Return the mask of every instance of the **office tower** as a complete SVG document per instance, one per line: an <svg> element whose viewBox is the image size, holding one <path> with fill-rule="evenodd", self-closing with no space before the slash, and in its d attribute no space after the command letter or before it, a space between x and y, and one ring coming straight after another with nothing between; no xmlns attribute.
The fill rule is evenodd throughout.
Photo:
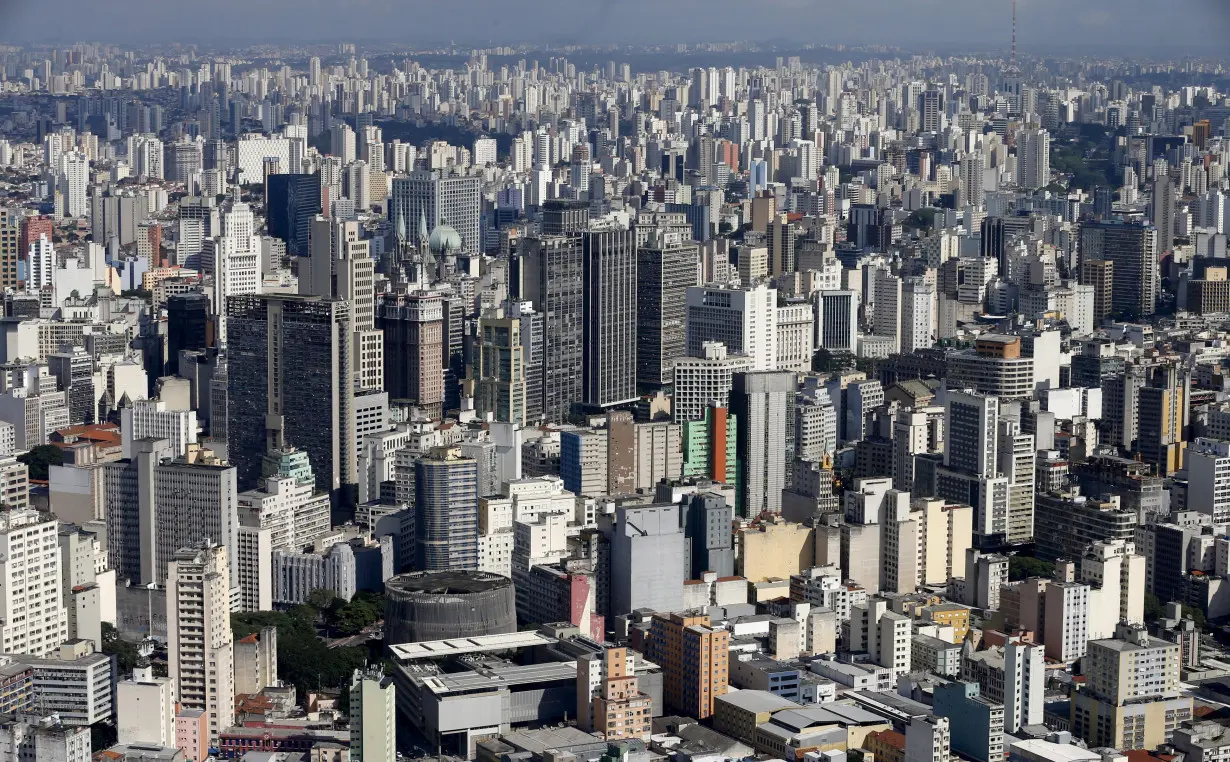
<svg viewBox="0 0 1230 762"><path fill-rule="evenodd" d="M986 173L986 158L981 151L975 150L961 157L958 167L959 175L960 206L971 206L977 208L982 208L985 201L985 194L984 177Z"/></svg>
<svg viewBox="0 0 1230 762"><path fill-rule="evenodd" d="M22 224L17 216L8 209L0 208L0 288L16 290L18 283L18 262L28 250L28 246L21 246L22 236Z"/></svg>
<svg viewBox="0 0 1230 762"><path fill-rule="evenodd" d="M624 647L609 647L596 654L585 654L577 659L577 724L586 731L600 734L607 741L637 738L642 739L648 738L651 732L652 698L639 690L639 680L634 672L635 660Z"/></svg>
<svg viewBox="0 0 1230 762"><path fill-rule="evenodd" d="M900 293L901 300L899 341L900 352L909 354L919 349L930 348L933 344L933 325L935 320L936 293L934 284L928 283L919 275L903 278Z"/></svg>
<svg viewBox="0 0 1230 762"><path fill-rule="evenodd" d="M1003 218L988 216L980 224L980 246L981 256L986 259L995 259L999 264L999 272L1006 272L1007 234Z"/></svg>
<svg viewBox="0 0 1230 762"><path fill-rule="evenodd" d="M354 433L350 305L346 302L312 296L232 296L227 305L229 323L227 419L229 455L239 468L239 486L249 489L256 485L261 456L268 451L293 446L308 453L316 473L317 487L331 493L356 480L356 437Z"/></svg>
<svg viewBox="0 0 1230 762"><path fill-rule="evenodd" d="M396 688L391 677L385 675L382 669L375 667L366 670L356 669L352 676L350 687L349 721L350 729L350 750L352 755L365 762L396 762Z"/></svg>
<svg viewBox="0 0 1230 762"><path fill-rule="evenodd" d="M687 292L686 345L687 354L694 357L702 356L705 342L715 341L723 343L731 354L742 354L752 358L753 370L762 371L776 369L777 353L777 290L762 284L737 289L717 286L704 286L690 287Z"/></svg>
<svg viewBox="0 0 1230 762"><path fill-rule="evenodd" d="M557 236L581 233L587 229L589 221L589 204L582 201L570 199L553 199L545 201L542 205L542 220L540 226L542 236Z"/></svg>
<svg viewBox="0 0 1230 762"><path fill-rule="evenodd" d="M629 494L635 491L637 484L637 431L630 414L625 411L611 411L606 414L605 426L598 430L579 430L562 432L560 439L560 473L566 488L575 493L595 497L607 494Z"/></svg>
<svg viewBox="0 0 1230 762"><path fill-rule="evenodd" d="M474 361L471 367L474 384L474 402L476 412L481 416L489 414L497 421L514 422L523 425L527 423L527 408L526 361L528 336L523 333L522 318L507 314L503 306L487 310L478 320L477 341L474 352Z"/></svg>
<svg viewBox="0 0 1230 762"><path fill-rule="evenodd" d="M943 103L942 94L932 86L918 94L917 106L920 118L919 125L920 132L939 132L941 125L941 116L943 112Z"/></svg>
<svg viewBox="0 0 1230 762"><path fill-rule="evenodd" d="M582 331L583 349L582 402L588 407L599 409L626 403L636 399L637 357L637 259L634 233L630 230L587 231L583 237L583 310Z"/></svg>
<svg viewBox="0 0 1230 762"><path fill-rule="evenodd" d="M1188 504L1192 509L1211 516L1213 525L1230 524L1230 442L1201 437L1196 439L1186 452L1185 461L1188 474Z"/></svg>
<svg viewBox="0 0 1230 762"><path fill-rule="evenodd" d="M68 615L62 599L61 556L58 541L58 523L53 515L28 508L10 508L0 512L0 606L0 639L5 653L41 656L53 653L68 637Z"/></svg>
<svg viewBox="0 0 1230 762"><path fill-rule="evenodd" d="M523 244L524 252L521 258L521 278L513 284L513 297L532 302L536 311L543 315L543 361L541 367L541 412L546 421L562 422L567 420L573 403L583 398L583 389L584 255L581 235L569 231L562 235L527 238Z"/></svg>
<svg viewBox="0 0 1230 762"><path fill-rule="evenodd" d="M1121 314L1126 318L1143 318L1155 313L1159 290L1160 274L1158 262L1162 244L1162 231L1154 227L1112 221L1108 222L1087 222L1082 224L1080 245L1082 268L1084 273L1084 262L1094 260L1110 262L1112 283L1110 311ZM1090 279L1086 284L1095 286L1095 314L1096 308L1097 289L1101 279Z"/></svg>
<svg viewBox="0 0 1230 762"><path fill-rule="evenodd" d="M1035 378L1035 359L1031 356L1022 356L1022 342L1019 336L984 334L976 340L974 349L960 351L948 355L948 388L974 390L980 393L1008 399L1028 399L1033 396L1037 385Z"/></svg>
<svg viewBox="0 0 1230 762"><path fill-rule="evenodd" d="M701 420L683 422L681 435L683 443L683 476L700 476L715 482L736 485L738 477L738 438L737 419L729 414L727 408L712 404L707 407Z"/></svg>
<svg viewBox="0 0 1230 762"><path fill-rule="evenodd" d="M902 310L902 279L885 270L877 270L875 274L873 308L873 332L875 336L891 339L891 345L893 353L901 351L901 327L906 319Z"/></svg>
<svg viewBox="0 0 1230 762"><path fill-rule="evenodd" d="M389 213L391 219L401 218L410 221L425 219L429 230L446 223L455 229L460 236L463 250L469 252L481 251L480 220L481 176L452 173L443 170L418 170L405 177L394 178ZM410 231L410 244L416 247L426 243L418 229Z"/></svg>
<svg viewBox="0 0 1230 762"><path fill-rule="evenodd" d="M1071 703L1072 733L1093 747L1112 747L1124 749L1155 748L1168 740L1179 724L1192 718L1192 699L1180 691L1180 646L1148 635L1143 626L1120 623L1113 639L1091 641L1082 665L1085 683L1075 694Z"/></svg>
<svg viewBox="0 0 1230 762"><path fill-rule="evenodd" d="M186 350L202 351L214 345L214 336L211 305L208 296L199 292L190 292L170 296L167 301L167 363L164 371L169 375L177 375L180 352Z"/></svg>
<svg viewBox="0 0 1230 762"><path fill-rule="evenodd" d="M177 182L186 183L203 168L203 151L200 143L186 140L165 144L163 148L163 178L170 182Z"/></svg>
<svg viewBox="0 0 1230 762"><path fill-rule="evenodd" d="M330 155L338 157L343 164L348 164L356 159L356 135L354 130L350 125L343 122L337 122L330 129Z"/></svg>
<svg viewBox="0 0 1230 762"><path fill-rule="evenodd" d="M416 292L404 295L384 294L377 308L376 326L383 332L385 364L383 385L391 399L404 400L424 409L427 415L438 419L443 413L444 394L443 359L445 355L444 330L446 303L440 293Z"/></svg>
<svg viewBox="0 0 1230 762"><path fill-rule="evenodd" d="M679 358L675 363L673 376L672 415L676 423L701 420L711 403L724 408L728 408L734 373L752 370L752 359L742 355L729 356L725 346L719 342L704 342L698 355Z"/></svg>
<svg viewBox="0 0 1230 762"><path fill-rule="evenodd" d="M1164 257L1173 250L1175 233L1175 184L1168 175L1164 175L1153 182L1152 189L1152 224L1157 233L1156 244L1156 249L1159 260Z"/></svg>
<svg viewBox="0 0 1230 762"><path fill-rule="evenodd" d="M857 349L859 295L856 291L840 290L818 292L815 297L818 303L816 307L816 346L833 352L845 352L852 353Z"/></svg>
<svg viewBox="0 0 1230 762"><path fill-rule="evenodd" d="M1168 476L1183 468L1189 428L1190 410L1189 404L1191 377L1190 371L1171 365L1152 368L1150 382L1138 390L1138 434L1135 449L1143 461L1154 465L1159 476Z"/></svg>
<svg viewBox="0 0 1230 762"><path fill-rule="evenodd" d="M639 391L651 392L671 384L673 379L673 362L685 355L685 324L687 289L697 283L698 250L695 242L687 240L680 231L668 229L651 229L647 241L638 248L636 265L637 291L636 297L637 327L636 381Z"/></svg>
<svg viewBox="0 0 1230 762"><path fill-rule="evenodd" d="M769 275L774 276L795 272L796 268L795 241L795 235L792 225L788 221L788 215L784 213L775 214L768 224L766 233L769 245Z"/></svg>
<svg viewBox="0 0 1230 762"><path fill-rule="evenodd" d="M738 446L741 490L737 495L737 509L740 516L755 517L765 512L781 513L781 492L786 486L787 437L797 384L794 373L778 372L747 372L734 375L730 409L738 424Z"/></svg>
<svg viewBox="0 0 1230 762"><path fill-rule="evenodd" d="M117 741L122 744L139 744L160 747L175 747L175 719L177 700L177 687L174 681L167 677L155 677L151 666L145 665L135 668L130 678L117 682L115 693Z"/></svg>
<svg viewBox="0 0 1230 762"><path fill-rule="evenodd" d="M344 300L349 304L352 336L348 338L352 354L351 364L354 374L355 391L381 389L384 383L384 337L375 327L375 262L370 255L370 241L363 239L363 225L354 221L343 221L317 216L311 223L310 257L300 258L299 294Z"/></svg>
<svg viewBox="0 0 1230 762"><path fill-rule="evenodd" d="M663 668L663 699L667 709L691 717L702 719L713 716L716 699L726 694L729 680L729 633L726 629L711 627L709 616L672 613L654 614L646 644L646 657Z"/></svg>
<svg viewBox="0 0 1230 762"><path fill-rule="evenodd" d="M269 234L283 241L286 245L286 253L293 256L307 256L310 252L310 233L312 221L322 211L321 185L320 174L311 175L297 174L274 174L269 177L267 186L268 208L267 218Z"/></svg>
<svg viewBox="0 0 1230 762"><path fill-rule="evenodd" d="M203 711L207 717L209 738L215 743L220 733L234 724L234 706L233 637L230 626L230 572L226 548L205 541L194 547L180 548L169 565L167 580L167 634L169 665L168 675L178 686L177 698L183 708Z"/></svg>
<svg viewBox="0 0 1230 762"><path fill-rule="evenodd" d="M477 523L478 501L476 460L462 456L459 448L435 448L415 462L414 542L415 554L415 568L422 571L435 571L473 569L477 567Z"/></svg>
<svg viewBox="0 0 1230 762"><path fill-rule="evenodd" d="M96 415L96 399L94 387L94 357L79 345L64 345L60 351L47 355L48 369L56 378L59 389L65 393L71 423L94 423Z"/></svg>
<svg viewBox="0 0 1230 762"><path fill-rule="evenodd" d="M1045 187L1050 184L1050 136L1048 131L1041 128L1024 130L1018 137L1018 187L1028 190L1034 190Z"/></svg>

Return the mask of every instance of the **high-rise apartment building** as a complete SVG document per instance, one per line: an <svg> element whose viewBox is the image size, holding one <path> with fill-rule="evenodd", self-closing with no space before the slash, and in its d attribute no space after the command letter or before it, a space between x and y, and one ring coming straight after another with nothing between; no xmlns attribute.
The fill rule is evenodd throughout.
<svg viewBox="0 0 1230 762"><path fill-rule="evenodd" d="M1042 188L1050 184L1050 135L1046 129L1039 128L1025 130L1019 135L1017 164L1018 168L1018 187L1029 190Z"/></svg>
<svg viewBox="0 0 1230 762"><path fill-rule="evenodd" d="M702 719L713 716L716 700L727 693L729 678L729 633L726 629L711 627L708 614L689 613L657 613L652 620L646 646L646 657L663 668L663 698L667 708L687 716Z"/></svg>
<svg viewBox="0 0 1230 762"><path fill-rule="evenodd" d="M0 511L0 646L6 654L23 654L43 656L53 652L68 638L68 615L62 598L61 557L58 539L58 522L54 516L29 508L13 508Z"/></svg>
<svg viewBox="0 0 1230 762"><path fill-rule="evenodd" d="M177 698L183 708L203 711L208 719L208 730L211 741L215 743L221 732L234 724L234 694L233 637L230 625L230 570L226 548L207 542L194 547L181 548L170 563L167 578L167 635L169 664L168 675L178 686Z"/></svg>
<svg viewBox="0 0 1230 762"><path fill-rule="evenodd" d="M440 447L434 449L415 462L414 543L416 569L426 571L473 569L477 567L477 539L478 519L477 462L462 456L459 448Z"/></svg>
<svg viewBox="0 0 1230 762"><path fill-rule="evenodd" d="M1155 748L1169 739L1177 727L1192 717L1192 699L1180 691L1180 645L1147 635L1143 625L1118 625L1114 639L1092 640L1081 667L1086 681L1073 697L1071 704L1071 726L1074 735L1086 741L1092 747L1111 747L1123 749Z"/></svg>
<svg viewBox="0 0 1230 762"><path fill-rule="evenodd" d="M1186 451L1186 466L1188 473L1188 506L1197 511L1210 515L1214 525L1230 523L1230 442L1200 437L1196 439L1191 448Z"/></svg>
<svg viewBox="0 0 1230 762"><path fill-rule="evenodd" d="M607 741L630 739L647 739L651 733L653 706L651 697L639 689L639 680L634 671L634 657L623 647L611 647L595 654L587 654L577 659L577 711L578 725L586 731L600 734Z"/></svg>
<svg viewBox="0 0 1230 762"><path fill-rule="evenodd" d="M391 677L385 675L380 668L365 669L356 669L350 683L349 723L350 727L350 750L352 755L365 762L397 762L396 735L396 688Z"/></svg>

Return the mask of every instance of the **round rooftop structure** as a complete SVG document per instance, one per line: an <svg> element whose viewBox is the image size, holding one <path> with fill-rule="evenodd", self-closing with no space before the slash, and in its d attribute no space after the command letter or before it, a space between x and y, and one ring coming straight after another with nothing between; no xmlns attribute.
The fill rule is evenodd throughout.
<svg viewBox="0 0 1230 762"><path fill-rule="evenodd" d="M385 583L385 643L400 644L516 632L515 590L509 578L486 572L460 570L456 571L414 572L393 577Z"/></svg>
<svg viewBox="0 0 1230 762"><path fill-rule="evenodd" d="M462 240L459 233L451 226L444 223L436 226L429 236L428 245L432 253L437 257L459 253L462 248Z"/></svg>

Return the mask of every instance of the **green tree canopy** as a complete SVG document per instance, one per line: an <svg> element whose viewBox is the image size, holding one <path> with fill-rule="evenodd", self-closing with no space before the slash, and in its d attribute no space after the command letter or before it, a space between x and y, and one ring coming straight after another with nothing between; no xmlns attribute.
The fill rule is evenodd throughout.
<svg viewBox="0 0 1230 762"><path fill-rule="evenodd" d="M1054 571L1054 563L1028 556L1014 555L1009 558L1009 581L1018 581L1033 577L1050 578Z"/></svg>
<svg viewBox="0 0 1230 762"><path fill-rule="evenodd" d="M54 465L63 465L63 451L55 445L39 445L16 457L19 461L27 465L30 479L40 481L46 481L49 476L49 466Z"/></svg>

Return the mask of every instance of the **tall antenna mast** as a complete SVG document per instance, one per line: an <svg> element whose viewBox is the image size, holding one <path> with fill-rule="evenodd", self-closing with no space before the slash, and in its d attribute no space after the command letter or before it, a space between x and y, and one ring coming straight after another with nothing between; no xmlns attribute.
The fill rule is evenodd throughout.
<svg viewBox="0 0 1230 762"><path fill-rule="evenodd" d="M1016 16L1017 4L1016 0L1012 0L1012 38L1011 65L1013 69L1017 69L1017 41Z"/></svg>

